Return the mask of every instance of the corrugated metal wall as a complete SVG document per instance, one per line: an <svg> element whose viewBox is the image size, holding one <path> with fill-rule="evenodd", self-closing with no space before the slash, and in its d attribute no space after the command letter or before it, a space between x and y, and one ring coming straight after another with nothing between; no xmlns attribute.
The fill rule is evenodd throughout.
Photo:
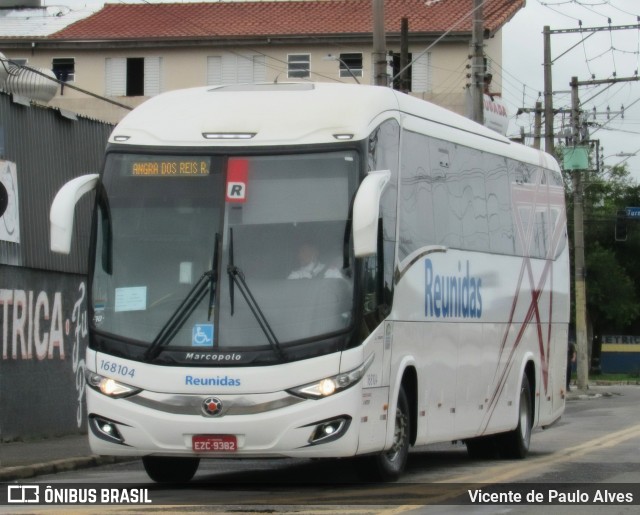
<svg viewBox="0 0 640 515"><path fill-rule="evenodd" d="M104 150L113 125L80 117L76 120L67 118L57 109L22 105L12 102L11 96L0 92L0 159L16 162L19 204L20 244L0 240L0 264L20 266L29 268L86 274L88 241L90 233L90 208L94 194L86 195L78 204L71 254L67 256L51 253L49 249L49 209L56 193L62 185L72 178L85 174L99 172L102 164Z"/></svg>
<svg viewBox="0 0 640 515"><path fill-rule="evenodd" d="M93 194L84 196L77 205L71 253L67 256L53 253L49 250L49 210L54 197L61 186L74 177L101 171L104 150L113 125L84 118L70 119L57 109L14 103L11 96L0 93L0 180L9 182L10 207L0 220L0 283L0 441L48 436L86 431L86 412L84 394L85 351L87 343L86 271ZM5 240L15 238L13 218L17 196L20 243ZM23 407L41 405L46 406L33 411ZM14 180L14 167L6 162L15 163L16 196Z"/></svg>

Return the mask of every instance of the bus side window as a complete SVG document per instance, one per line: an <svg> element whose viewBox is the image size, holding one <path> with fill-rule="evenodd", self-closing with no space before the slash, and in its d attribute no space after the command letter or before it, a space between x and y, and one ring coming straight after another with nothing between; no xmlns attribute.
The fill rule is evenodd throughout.
<svg viewBox="0 0 640 515"><path fill-rule="evenodd" d="M363 305L364 313L367 314L373 313L377 310L378 302L377 293L378 289L377 285L379 281L378 276L378 263L377 256L368 256L364 262L364 271L363 292L364 298Z"/></svg>
<svg viewBox="0 0 640 515"><path fill-rule="evenodd" d="M365 328L363 336L367 335L376 327L380 324L389 311L389 306L386 301L390 300L390 293L385 294L384 281L384 264L383 241L383 224L380 218L378 229L378 251L375 255L366 257L364 262L362 294L363 296L363 307Z"/></svg>

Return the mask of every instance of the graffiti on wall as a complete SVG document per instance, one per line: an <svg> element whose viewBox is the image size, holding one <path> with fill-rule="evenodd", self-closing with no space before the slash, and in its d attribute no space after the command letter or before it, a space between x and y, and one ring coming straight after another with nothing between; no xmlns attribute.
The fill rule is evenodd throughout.
<svg viewBox="0 0 640 515"><path fill-rule="evenodd" d="M77 428L81 426L84 416L85 362L84 351L87 334L86 284L81 280L76 290L43 284L42 289L37 290L0 288L0 333L1 339L0 346L2 362L45 362L54 360L70 362L75 379L75 394L77 403L76 418Z"/></svg>
<svg viewBox="0 0 640 515"><path fill-rule="evenodd" d="M16 243L20 242L19 216L18 197L18 189L16 169L15 163L8 161L0 160L0 240Z"/></svg>

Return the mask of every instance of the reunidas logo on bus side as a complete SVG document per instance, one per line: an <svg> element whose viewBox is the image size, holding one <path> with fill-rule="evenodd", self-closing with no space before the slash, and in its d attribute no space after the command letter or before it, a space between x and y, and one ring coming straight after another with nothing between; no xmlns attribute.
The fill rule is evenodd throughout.
<svg viewBox="0 0 640 515"><path fill-rule="evenodd" d="M425 259L425 316L439 318L482 318L482 298L481 293L482 281L481 277L471 275L469 260L466 261L466 271L462 270L462 263L458 261L458 274L454 275L438 274L431 259Z"/></svg>

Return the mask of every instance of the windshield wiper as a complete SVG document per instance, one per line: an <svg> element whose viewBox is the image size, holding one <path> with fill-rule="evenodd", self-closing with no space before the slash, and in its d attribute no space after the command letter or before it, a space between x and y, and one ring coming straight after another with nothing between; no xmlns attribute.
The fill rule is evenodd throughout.
<svg viewBox="0 0 640 515"><path fill-rule="evenodd" d="M230 283L229 288L230 294L231 314L233 317L234 309L234 286L237 285L239 290L246 302L272 348L282 361L285 357L277 338L246 282L244 274L242 270L234 264L233 245L233 229L229 227L229 261L227 271L230 278Z"/></svg>
<svg viewBox="0 0 640 515"><path fill-rule="evenodd" d="M214 307L217 278L217 271L219 234L216 233L213 252L212 269L204 272L189 291L185 297L163 326L145 353L143 359L148 362L156 358L162 351L162 347L173 339L205 297L208 289L210 298L209 309L209 320Z"/></svg>
<svg viewBox="0 0 640 515"><path fill-rule="evenodd" d="M208 321L212 320L211 319L212 313L215 307L216 295L217 277L211 277L211 280L209 282L209 298ZM212 259L212 267L211 274L217 274L218 264L219 233L216 233L214 240L214 247Z"/></svg>

